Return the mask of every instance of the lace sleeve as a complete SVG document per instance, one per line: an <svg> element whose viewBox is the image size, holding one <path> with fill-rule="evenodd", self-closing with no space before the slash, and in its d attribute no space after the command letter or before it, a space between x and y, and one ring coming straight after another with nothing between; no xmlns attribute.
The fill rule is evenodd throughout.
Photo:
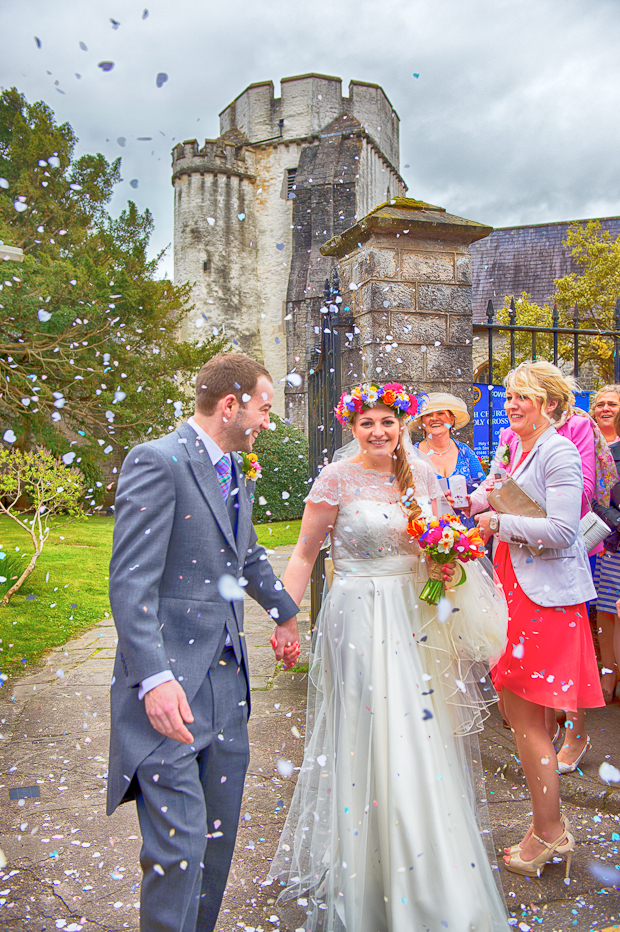
<svg viewBox="0 0 620 932"><path fill-rule="evenodd" d="M331 505L338 505L340 501L340 483L339 470L335 464L329 464L324 467L313 484L310 492L305 501L310 501L315 503L326 502Z"/></svg>
<svg viewBox="0 0 620 932"><path fill-rule="evenodd" d="M415 486L415 493L420 496L429 498L432 500L443 497L443 493L436 476L431 467L421 460L416 460L410 463L414 478Z"/></svg>

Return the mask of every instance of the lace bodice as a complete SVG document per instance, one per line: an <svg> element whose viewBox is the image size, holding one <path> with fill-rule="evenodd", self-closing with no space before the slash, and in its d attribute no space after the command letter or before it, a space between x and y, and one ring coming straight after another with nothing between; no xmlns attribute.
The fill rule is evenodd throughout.
<svg viewBox="0 0 620 932"><path fill-rule="evenodd" d="M323 467L307 498L314 503L325 502L338 506L338 513L332 534L332 555L336 570L340 561L364 560L419 553L419 547L407 533L407 517L400 503L401 492L392 475L364 468L362 464L345 459ZM441 489L431 468L419 459L410 462L414 480L416 498L431 500L441 496Z"/></svg>

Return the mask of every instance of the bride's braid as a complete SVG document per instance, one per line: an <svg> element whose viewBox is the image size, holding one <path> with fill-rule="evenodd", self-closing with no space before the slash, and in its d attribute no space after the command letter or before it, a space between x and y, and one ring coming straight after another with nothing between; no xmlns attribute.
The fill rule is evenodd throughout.
<svg viewBox="0 0 620 932"><path fill-rule="evenodd" d="M414 496L415 492L415 483L409 462L402 441L399 442L394 453L393 472L402 496L406 494L408 489L412 490L409 498L410 504L404 507L408 517L412 519L419 517L422 512L420 506Z"/></svg>

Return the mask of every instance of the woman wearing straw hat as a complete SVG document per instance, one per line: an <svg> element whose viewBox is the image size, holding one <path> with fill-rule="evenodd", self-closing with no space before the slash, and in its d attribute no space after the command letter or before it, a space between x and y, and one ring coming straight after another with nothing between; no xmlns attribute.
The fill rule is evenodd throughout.
<svg viewBox="0 0 620 932"><path fill-rule="evenodd" d="M438 478L446 480L455 475L463 476L467 484L467 495L471 494L486 476L478 458L469 446L451 436L451 431L461 429L470 422L470 417L465 402L451 393L429 393L418 417L414 419L411 426L413 430L422 430L425 434L425 439L416 444L420 451L428 455ZM473 519L467 518L462 521L469 527L473 527Z"/></svg>

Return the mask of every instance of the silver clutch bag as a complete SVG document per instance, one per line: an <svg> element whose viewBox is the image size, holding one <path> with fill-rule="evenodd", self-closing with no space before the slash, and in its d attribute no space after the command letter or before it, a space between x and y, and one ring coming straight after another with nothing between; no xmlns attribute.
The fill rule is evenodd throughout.
<svg viewBox="0 0 620 932"><path fill-rule="evenodd" d="M583 516L580 523L580 528L583 535L586 551L588 554L611 533L611 529L604 520L594 512L590 511Z"/></svg>

